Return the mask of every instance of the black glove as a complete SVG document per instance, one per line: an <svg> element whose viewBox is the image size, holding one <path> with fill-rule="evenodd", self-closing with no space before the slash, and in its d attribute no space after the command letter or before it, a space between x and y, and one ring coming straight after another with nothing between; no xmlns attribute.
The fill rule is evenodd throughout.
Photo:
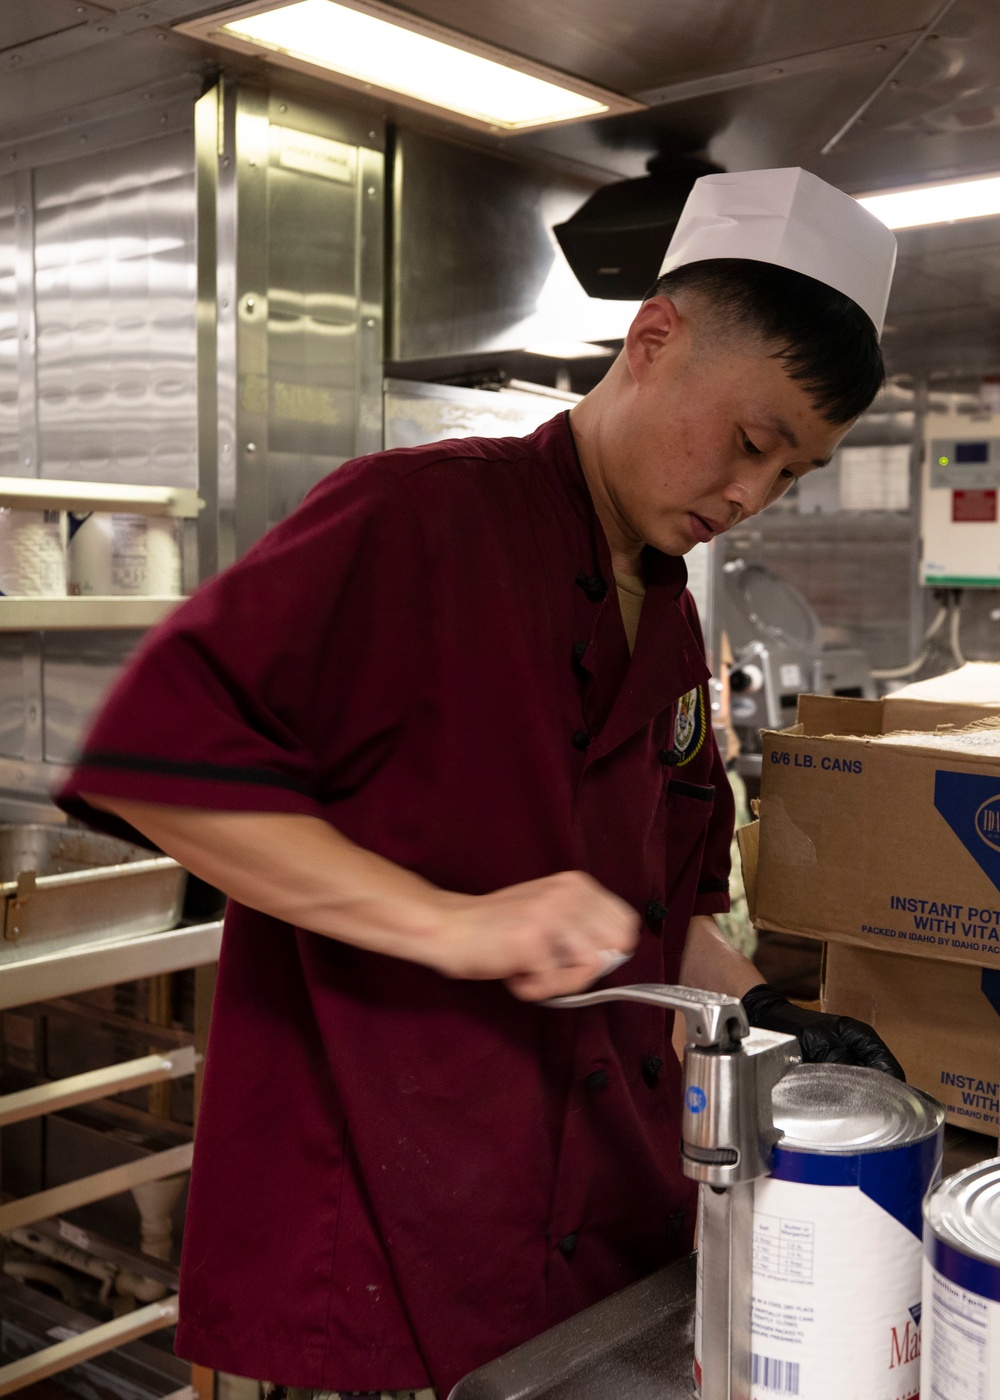
<svg viewBox="0 0 1000 1400"><path fill-rule="evenodd" d="M751 1026L792 1035L798 1039L804 1063L842 1063L869 1067L883 1071L905 1082L904 1070L872 1027L851 1017L818 1012L797 1007L765 982L750 989L741 999Z"/></svg>

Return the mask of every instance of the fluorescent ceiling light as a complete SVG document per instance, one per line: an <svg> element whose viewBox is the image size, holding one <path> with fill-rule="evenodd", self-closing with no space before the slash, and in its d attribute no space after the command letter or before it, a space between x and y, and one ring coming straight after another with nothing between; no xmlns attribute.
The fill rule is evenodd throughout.
<svg viewBox="0 0 1000 1400"><path fill-rule="evenodd" d="M614 352L610 348L586 342L570 340L566 341L552 341L525 345L525 352L563 361L570 360L611 356Z"/></svg>
<svg viewBox="0 0 1000 1400"><path fill-rule="evenodd" d="M313 71L352 87L381 93L424 109L446 110L467 123L505 133L639 109L642 105L504 52L372 0L302 0L278 6L272 1L241 6L177 26L180 30L245 52L266 53L274 63Z"/></svg>
<svg viewBox="0 0 1000 1400"><path fill-rule="evenodd" d="M1000 214L1000 176L910 188L858 198L859 202L891 229L931 225Z"/></svg>

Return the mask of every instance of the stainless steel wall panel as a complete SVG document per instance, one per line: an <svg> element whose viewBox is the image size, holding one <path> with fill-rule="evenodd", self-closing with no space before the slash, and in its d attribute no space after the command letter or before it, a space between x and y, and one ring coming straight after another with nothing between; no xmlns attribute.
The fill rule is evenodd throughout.
<svg viewBox="0 0 1000 1400"><path fill-rule="evenodd" d="M188 131L36 171L36 217L35 238L39 449L42 475L49 477L189 485L196 482L194 192L193 149Z"/></svg>
<svg viewBox="0 0 1000 1400"><path fill-rule="evenodd" d="M197 310L197 431L198 491L204 504L197 523L198 573L202 581L219 570L220 489L219 358L219 292L217 275L219 238L218 189L220 158L223 152L221 125L222 90L219 84L201 97L195 107Z"/></svg>
<svg viewBox="0 0 1000 1400"><path fill-rule="evenodd" d="M267 470L268 386L268 218L267 184L269 149L268 96L256 89L240 88L235 93L236 297L236 457L235 550L240 557L266 529L269 522Z"/></svg>
<svg viewBox="0 0 1000 1400"><path fill-rule="evenodd" d="M16 265L15 200L15 181L13 177L2 177L0 181L0 475L16 475L19 459L19 337Z"/></svg>
<svg viewBox="0 0 1000 1400"><path fill-rule="evenodd" d="M613 338L624 333L629 320L616 304L588 298L569 269L551 231L553 226L572 215L597 185L408 130L397 131L394 150L392 225L393 287L387 355L390 360L416 360L523 348L526 344L548 340Z"/></svg>
<svg viewBox="0 0 1000 1400"><path fill-rule="evenodd" d="M17 289L18 399L19 433L17 475L37 476L39 472L37 418L35 283L34 276L34 180L32 170L18 172L14 182L15 206L15 262Z"/></svg>
<svg viewBox="0 0 1000 1400"><path fill-rule="evenodd" d="M218 568L227 567L236 558L235 533L238 446L237 435L237 344L238 338L237 245L236 105L227 88L225 100L220 97L221 110L218 123L217 194L217 325L218 329L216 394L218 439L217 476L219 501L218 522Z"/></svg>
<svg viewBox="0 0 1000 1400"><path fill-rule="evenodd" d="M27 633L22 638L22 663L24 710L23 725L24 742L23 755L30 763L41 763L44 758L43 642L43 633Z"/></svg>
<svg viewBox="0 0 1000 1400"><path fill-rule="evenodd" d="M353 114L313 107L252 88L225 84L201 101L198 131L199 208L215 242L214 280L205 249L199 276L199 301L204 306L202 337L211 336L209 309L215 307L215 377L199 408L202 437L216 430L201 467L209 500L215 492L216 549L220 565L227 562L226 518L229 499L234 504L233 555L243 554L269 526L288 515L317 481L348 458L382 446L381 406L384 141L382 128ZM206 518L201 535L210 535L214 523Z"/></svg>
<svg viewBox="0 0 1000 1400"><path fill-rule="evenodd" d="M44 760L49 764L69 763L75 757L87 726L126 660L142 638L139 632L96 632L50 633L44 636L43 673ZM0 691L0 725L2 721L2 695Z"/></svg>
<svg viewBox="0 0 1000 1400"><path fill-rule="evenodd" d="M268 180L269 292L268 296L269 448L274 452L347 458L353 455L356 429L356 361L358 344L357 247L356 213L357 183L357 148L351 148L351 182L340 183L272 165Z"/></svg>
<svg viewBox="0 0 1000 1400"><path fill-rule="evenodd" d="M301 108L290 112L272 100L267 200L268 310L268 524L274 523L294 509L312 486L332 469L362 451L381 447L378 397L381 377L382 294L381 279L383 153L358 144L359 132Z"/></svg>
<svg viewBox="0 0 1000 1400"><path fill-rule="evenodd" d="M358 248L359 335L357 365L357 389L358 403L355 451L360 454L376 451L382 447L382 371L383 363L385 280L384 234L385 152L361 146L359 151ZM369 131L369 139L376 140L376 131Z"/></svg>
<svg viewBox="0 0 1000 1400"><path fill-rule="evenodd" d="M25 755L25 694L23 661L24 639L17 634L0 634L0 756L19 758Z"/></svg>
<svg viewBox="0 0 1000 1400"><path fill-rule="evenodd" d="M402 449L454 438L525 436L572 404L555 394L481 391L462 387L387 378L384 387L384 429L386 449Z"/></svg>

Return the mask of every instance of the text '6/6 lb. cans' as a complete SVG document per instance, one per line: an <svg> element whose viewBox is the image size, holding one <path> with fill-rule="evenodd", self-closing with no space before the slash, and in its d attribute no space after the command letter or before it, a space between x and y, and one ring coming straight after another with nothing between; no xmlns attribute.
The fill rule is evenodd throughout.
<svg viewBox="0 0 1000 1400"><path fill-rule="evenodd" d="M924 1206L924 1250L923 1345L921 1393L925 1400L1000 1400L1000 1158L965 1169L940 1184L928 1197Z"/></svg>
<svg viewBox="0 0 1000 1400"><path fill-rule="evenodd" d="M780 1080L773 1094L774 1123L784 1136L776 1149L771 1175L755 1183L752 1297L752 1400L796 1397L800 1400L916 1400L919 1390L921 1319L921 1205L925 1193L940 1175L944 1111L933 1099L875 1070L849 1066L809 1064L795 1068ZM700 1360L700 1338L696 1320L696 1376Z"/></svg>

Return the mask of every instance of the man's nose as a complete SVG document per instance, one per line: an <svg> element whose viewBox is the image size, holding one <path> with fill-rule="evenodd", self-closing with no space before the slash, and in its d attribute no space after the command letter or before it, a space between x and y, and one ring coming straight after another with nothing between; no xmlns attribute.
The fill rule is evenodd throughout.
<svg viewBox="0 0 1000 1400"><path fill-rule="evenodd" d="M741 479L737 479L730 482L722 493L734 516L738 510L740 520L760 513L767 502L767 483L755 480L751 483Z"/></svg>

